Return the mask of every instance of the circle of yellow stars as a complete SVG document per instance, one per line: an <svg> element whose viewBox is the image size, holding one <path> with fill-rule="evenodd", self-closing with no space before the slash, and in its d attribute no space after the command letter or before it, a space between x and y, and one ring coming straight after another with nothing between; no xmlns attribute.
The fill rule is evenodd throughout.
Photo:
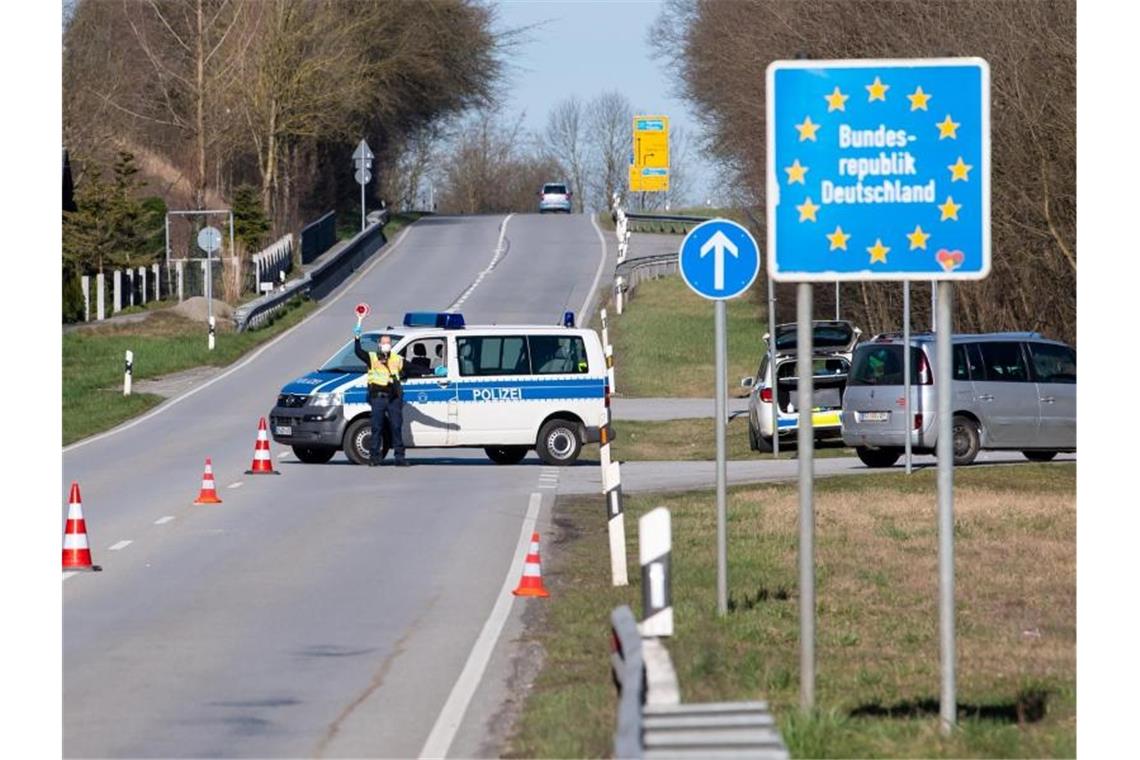
<svg viewBox="0 0 1140 760"><path fill-rule="evenodd" d="M872 82L863 86L868 92L868 102L886 102L891 85L883 82L880 75L876 75ZM910 111L929 111L929 102L934 99L934 94L925 92L921 86L916 86L915 91L905 96L910 101ZM800 142L810 141L817 142L817 134L822 125L813 122L809 115L805 115L803 121L795 125ZM908 250L928 250L927 242L933 235L916 224L913 231L905 235L908 242ZM833 231L824 235L829 244L829 251L847 251L851 234L845 232L837 225ZM829 113L836 111L845 112L849 94L843 93L837 84L831 93L823 95ZM806 186L805 177L810 168L802 164L796 157L792 164L783 169L787 176L787 186L798 183ZM810 196L794 208L799 212L799 222L818 222L817 214L821 208ZM975 167L966 163L960 155L955 163L947 166L951 182L969 182L969 172ZM959 124L948 112L942 121L936 124L939 141L946 139L956 140ZM958 213L962 206L949 195L943 203L936 206L940 212L940 221L958 221ZM876 238L874 245L865 247L870 256L870 263L886 263L891 247L884 244L880 238Z"/></svg>

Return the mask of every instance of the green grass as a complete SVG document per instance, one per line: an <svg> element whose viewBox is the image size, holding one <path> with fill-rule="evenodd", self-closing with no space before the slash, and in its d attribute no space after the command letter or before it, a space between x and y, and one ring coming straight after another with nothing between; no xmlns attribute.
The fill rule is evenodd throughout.
<svg viewBox="0 0 1140 760"><path fill-rule="evenodd" d="M641 611L637 559L637 518L655 506L667 506L672 514L675 635L667 641L685 702L768 699L793 757L1069 757L1076 752L1075 617L1075 465L1027 465L961 468L956 473L956 549L959 730L948 740L939 735L936 703L939 686L935 501L935 472L821 478L816 485L817 713L803 716L798 709L799 679L797 537L798 491L791 483L736 487L729 490L729 615L715 614L715 518L712 491L625 497L630 587L610 586L607 535L600 495L558 499L546 543L544 577L553 597L540 603L527 634L544 649L543 666L527 698L506 755L516 757L609 756L617 701L609 675L609 613L620 603Z"/></svg>
<svg viewBox="0 0 1140 760"><path fill-rule="evenodd" d="M715 459L715 420L711 418L655 421L619 420L613 423L617 436L612 445L611 457L620 461L698 460L711 461ZM773 458L773 454L751 451L748 439L748 422L746 417L740 415L729 421L726 430L727 457L731 460L740 460L760 458ZM853 450L843 446L841 441L818 441L815 450L815 457L855 456ZM795 446L787 441L781 440L781 458L794 457ZM583 457L594 458L598 456L596 443L583 449Z"/></svg>
<svg viewBox="0 0 1140 760"><path fill-rule="evenodd" d="M219 324L215 350L207 350L207 331L204 325L192 322L168 311L154 313L143 322L94 328L65 334L63 340L62 436L64 445L113 427L153 407L164 399L156 395L135 393L128 397L121 395L125 350L134 352L133 380L138 381L205 365L223 366L231 363L248 351L299 322L315 308L315 302L307 301L292 304L261 329L236 334L227 322Z"/></svg>
<svg viewBox="0 0 1140 760"><path fill-rule="evenodd" d="M610 339L614 347L615 384L620 395L626 397L692 397L711 398L715 395L714 304L691 291L678 275L642 282L625 306L625 313L619 317L613 307L608 307ZM755 374L763 348L762 337L766 331L765 306L754 290L727 303L728 391L735 394L741 377Z"/></svg>

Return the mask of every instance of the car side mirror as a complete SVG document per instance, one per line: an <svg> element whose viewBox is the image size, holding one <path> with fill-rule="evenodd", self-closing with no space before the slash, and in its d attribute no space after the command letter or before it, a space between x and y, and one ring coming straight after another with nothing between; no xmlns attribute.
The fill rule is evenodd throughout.
<svg viewBox="0 0 1140 760"><path fill-rule="evenodd" d="M741 388L750 388L754 387L755 382L755 378L751 376L741 377L740 384Z"/></svg>

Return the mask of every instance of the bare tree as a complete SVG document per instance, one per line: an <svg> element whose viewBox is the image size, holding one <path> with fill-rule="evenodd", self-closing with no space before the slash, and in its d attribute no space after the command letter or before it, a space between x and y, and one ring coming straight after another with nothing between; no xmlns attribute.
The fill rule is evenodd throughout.
<svg viewBox="0 0 1140 760"><path fill-rule="evenodd" d="M563 169L575 195L574 208L578 211L583 211L586 191L585 184L588 157L585 130L586 126L583 105L576 96L571 96L554 107L549 115L544 136L546 148L550 151Z"/></svg>
<svg viewBox="0 0 1140 760"><path fill-rule="evenodd" d="M593 201L601 208L608 208L613 192L624 194L628 184L628 168L632 137L632 108L628 99L619 92L611 91L598 96L589 104L587 132L593 156L595 168L592 179Z"/></svg>

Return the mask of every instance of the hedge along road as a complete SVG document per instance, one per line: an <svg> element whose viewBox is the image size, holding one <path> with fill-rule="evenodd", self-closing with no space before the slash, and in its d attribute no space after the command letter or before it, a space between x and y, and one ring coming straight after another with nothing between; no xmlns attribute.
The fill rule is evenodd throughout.
<svg viewBox="0 0 1140 760"><path fill-rule="evenodd" d="M69 482L79 480L92 550L104 572L71 576L64 585L64 752L66 756L412 756L420 751L465 664L509 573L520 567L514 552L532 499L545 469L533 455L516 467L494 466L477 450L412 450L410 469L352 467L340 455L328 465L303 465L273 446L279 476L248 476L259 417L268 412L282 384L317 367L351 335L353 305L362 299L374 307L366 326L397 324L406 310L442 310L462 297L469 321L556 323L564 306L579 310L597 285L605 248L588 216L423 218L338 294L330 305L207 387L121 429L64 450L61 519ZM524 604L518 602L449 749L458 756L492 753L486 728L505 699L514 636ZM194 506L205 456L212 456L222 505ZM549 523L548 503L537 517L540 531Z"/></svg>

